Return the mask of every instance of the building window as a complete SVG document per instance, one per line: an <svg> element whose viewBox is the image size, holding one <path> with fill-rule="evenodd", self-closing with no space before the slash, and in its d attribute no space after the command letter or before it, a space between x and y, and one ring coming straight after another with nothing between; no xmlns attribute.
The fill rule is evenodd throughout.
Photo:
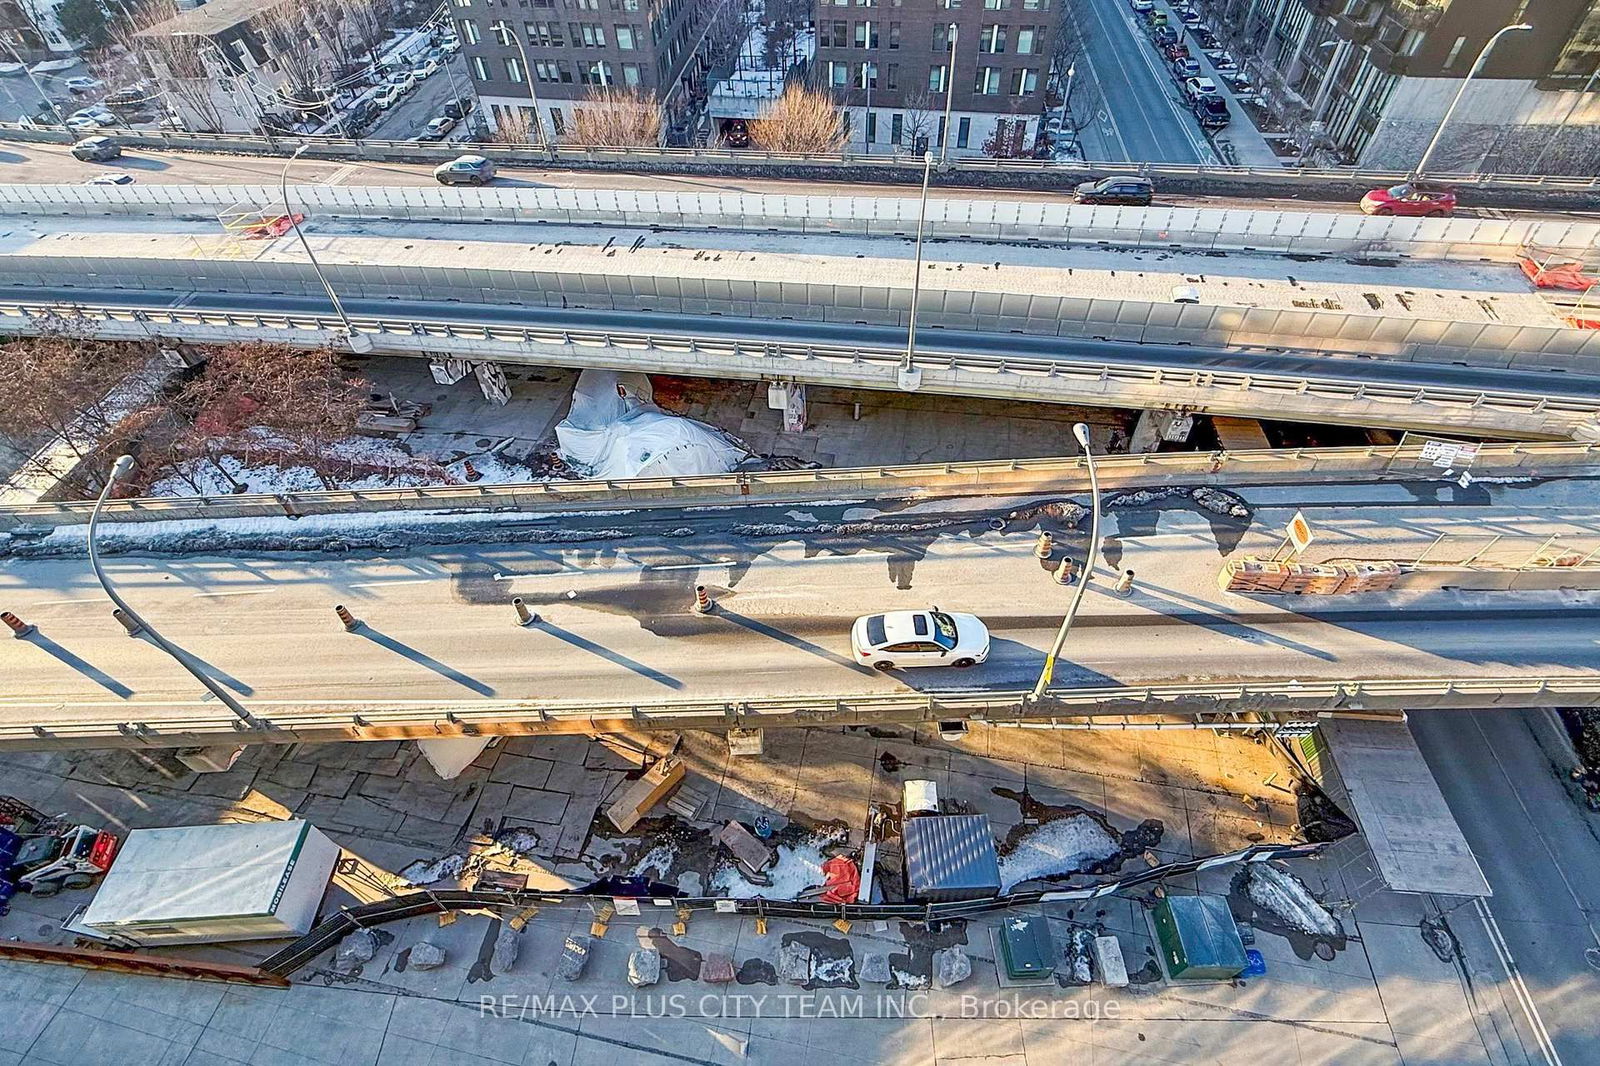
<svg viewBox="0 0 1600 1066"><path fill-rule="evenodd" d="M1042 46L1044 34L1034 27L1021 27L1017 29L1016 44L1016 52L1023 55L1034 54Z"/></svg>
<svg viewBox="0 0 1600 1066"><path fill-rule="evenodd" d="M957 137L957 147L963 149L968 147L970 135L971 123L970 117L963 117L958 120Z"/></svg>
<svg viewBox="0 0 1600 1066"><path fill-rule="evenodd" d="M901 40L901 32L902 24L898 22L892 22L889 24L888 47L891 49L899 49Z"/></svg>
<svg viewBox="0 0 1600 1066"><path fill-rule="evenodd" d="M961 7L961 0L943 0L943 6L947 9L957 9Z"/></svg>
<svg viewBox="0 0 1600 1066"><path fill-rule="evenodd" d="M944 146L945 132L945 116L938 116L935 145L942 148Z"/></svg>
<svg viewBox="0 0 1600 1066"><path fill-rule="evenodd" d="M1010 8L1010 0L984 0L984 6L985 10L1005 10Z"/></svg>
<svg viewBox="0 0 1600 1066"><path fill-rule="evenodd" d="M550 107L550 114L551 124L554 135L561 136L565 134L566 130L565 115L559 107Z"/></svg>
<svg viewBox="0 0 1600 1066"><path fill-rule="evenodd" d="M1443 64L1444 69L1449 69L1454 66L1461 53L1466 42L1465 36L1458 36L1451 47Z"/></svg>
<svg viewBox="0 0 1600 1066"><path fill-rule="evenodd" d="M866 48L873 49L877 48L879 41L878 31L874 23L869 21L855 23L854 30L854 47L859 48Z"/></svg>
<svg viewBox="0 0 1600 1066"><path fill-rule="evenodd" d="M902 141L904 129L903 114L899 113L894 113L891 118L891 125L890 142L895 145L900 145Z"/></svg>
<svg viewBox="0 0 1600 1066"><path fill-rule="evenodd" d="M466 8L471 7L471 0L455 0L455 6L457 7Z"/></svg>
<svg viewBox="0 0 1600 1066"><path fill-rule="evenodd" d="M976 72L974 87L974 93L978 95L996 95L1000 93L1001 79L1001 68L995 67L979 67Z"/></svg>
<svg viewBox="0 0 1600 1066"><path fill-rule="evenodd" d="M1028 96L1037 91L1038 74L1036 70L1020 68L1013 71L1011 94L1015 96Z"/></svg>
<svg viewBox="0 0 1600 1066"><path fill-rule="evenodd" d="M634 50L636 46L635 32L633 27L619 25L615 27L615 44L619 50Z"/></svg>
<svg viewBox="0 0 1600 1066"><path fill-rule="evenodd" d="M980 53L998 54L1006 52L1006 26L995 24L983 27L980 37Z"/></svg>
<svg viewBox="0 0 1600 1066"><path fill-rule="evenodd" d="M603 61L594 61L580 65L580 79L584 85L604 86L612 84L614 80L610 64Z"/></svg>
<svg viewBox="0 0 1600 1066"><path fill-rule="evenodd" d="M475 21L470 19L458 20L460 32L463 41L468 44L475 44L481 42L480 33Z"/></svg>
<svg viewBox="0 0 1600 1066"><path fill-rule="evenodd" d="M491 79L485 59L481 56L471 56L471 66L476 80L482 82L489 82Z"/></svg>
<svg viewBox="0 0 1600 1066"><path fill-rule="evenodd" d="M637 87L641 85L641 67L637 64L624 62L621 66L623 85L630 87Z"/></svg>
<svg viewBox="0 0 1600 1066"><path fill-rule="evenodd" d="M887 65L885 72L885 87L889 90L898 90L898 73L899 65L892 63Z"/></svg>
<svg viewBox="0 0 1600 1066"><path fill-rule="evenodd" d="M554 62L544 61L537 61L533 64L536 81L548 83L556 81L558 77L557 66Z"/></svg>
<svg viewBox="0 0 1600 1066"><path fill-rule="evenodd" d="M877 0L855 0L855 6L871 7L875 6Z"/></svg>
<svg viewBox="0 0 1600 1066"><path fill-rule="evenodd" d="M512 47L514 43L512 31L507 23L502 20L491 24L491 29L497 37L499 44L503 47Z"/></svg>
<svg viewBox="0 0 1600 1066"><path fill-rule="evenodd" d="M841 20L836 20L829 23L824 23L821 32L821 44L825 47L836 47L841 48L848 47L848 23Z"/></svg>
<svg viewBox="0 0 1600 1066"><path fill-rule="evenodd" d="M829 61L829 76L830 84L837 88L845 88L849 83L849 68L847 63Z"/></svg>
<svg viewBox="0 0 1600 1066"><path fill-rule="evenodd" d="M589 23L584 23L580 25L582 45L586 47L604 47L606 43L603 27L597 24Z"/></svg>
<svg viewBox="0 0 1600 1066"><path fill-rule="evenodd" d="M932 52L937 53L944 53L950 49L951 43L948 24L941 23L934 27L932 37Z"/></svg>
<svg viewBox="0 0 1600 1066"><path fill-rule="evenodd" d="M504 61L508 79L515 84L522 84L525 80L519 57L506 57Z"/></svg>
<svg viewBox="0 0 1600 1066"><path fill-rule="evenodd" d="M878 67L876 63L864 62L859 65L856 76L856 88L864 89L877 87Z"/></svg>
<svg viewBox="0 0 1600 1066"><path fill-rule="evenodd" d="M934 92L944 92L947 86L948 66L941 65L930 69L928 79L928 90Z"/></svg>
<svg viewBox="0 0 1600 1066"><path fill-rule="evenodd" d="M1051 6L1051 0L1023 0L1022 7L1025 10L1050 10Z"/></svg>

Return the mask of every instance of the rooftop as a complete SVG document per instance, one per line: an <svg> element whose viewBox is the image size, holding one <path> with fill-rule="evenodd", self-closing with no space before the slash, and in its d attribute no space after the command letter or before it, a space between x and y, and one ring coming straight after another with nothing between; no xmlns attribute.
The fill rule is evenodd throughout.
<svg viewBox="0 0 1600 1066"><path fill-rule="evenodd" d="M179 35L212 36L245 22L253 16L278 6L284 0L211 0L195 8L180 12L172 18L139 31L135 36L148 37Z"/></svg>

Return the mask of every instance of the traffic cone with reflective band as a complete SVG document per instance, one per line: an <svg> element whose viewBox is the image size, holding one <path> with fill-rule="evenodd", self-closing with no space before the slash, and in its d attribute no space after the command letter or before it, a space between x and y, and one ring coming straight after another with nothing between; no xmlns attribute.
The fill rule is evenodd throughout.
<svg viewBox="0 0 1600 1066"><path fill-rule="evenodd" d="M1053 549L1053 537L1048 531L1040 530L1034 552L1035 556L1042 560L1050 559Z"/></svg>
<svg viewBox="0 0 1600 1066"><path fill-rule="evenodd" d="M1133 569L1124 569L1113 587L1115 594L1125 597L1130 596L1133 590L1134 574Z"/></svg>
<svg viewBox="0 0 1600 1066"><path fill-rule="evenodd" d="M1061 563L1054 572L1054 578L1057 583L1063 585L1069 585L1073 582L1074 567L1071 559L1063 559Z"/></svg>
<svg viewBox="0 0 1600 1066"><path fill-rule="evenodd" d="M520 626L527 626L538 620L538 615L530 611L521 597L514 597L512 603Z"/></svg>
<svg viewBox="0 0 1600 1066"><path fill-rule="evenodd" d="M0 618L11 630L14 637L20 639L37 631L34 625L25 623L13 613L8 612L0 612Z"/></svg>
<svg viewBox="0 0 1600 1066"><path fill-rule="evenodd" d="M143 626L120 608L114 608L112 612L113 617L123 626L128 637L137 637L143 630Z"/></svg>
<svg viewBox="0 0 1600 1066"><path fill-rule="evenodd" d="M340 604L335 606L335 612L347 632L353 632L360 626L361 622L353 616L344 605Z"/></svg>
<svg viewBox="0 0 1600 1066"><path fill-rule="evenodd" d="M710 597L705 585L695 585L695 600L692 610L698 614L705 614L714 609L715 603Z"/></svg>

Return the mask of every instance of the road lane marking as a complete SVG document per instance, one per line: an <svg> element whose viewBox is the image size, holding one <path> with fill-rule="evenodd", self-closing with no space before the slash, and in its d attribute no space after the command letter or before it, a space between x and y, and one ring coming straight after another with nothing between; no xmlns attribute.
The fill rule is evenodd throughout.
<svg viewBox="0 0 1600 1066"><path fill-rule="evenodd" d="M351 163L340 167L334 171L321 183L325 185L338 185L342 184L355 174L360 168L359 164Z"/></svg>
<svg viewBox="0 0 1600 1066"><path fill-rule="evenodd" d="M1523 980L1508 946L1505 942L1492 913L1481 897L1474 897L1473 904L1488 935L1493 949L1498 957L1520 1006L1534 1034L1541 1053L1548 1066L1562 1066L1562 1061L1551 1040L1540 1015Z"/></svg>
<svg viewBox="0 0 1600 1066"><path fill-rule="evenodd" d="M260 594L272 591L271 589L257 589L213 591L196 592L192 595L196 598L215 597L223 597Z"/></svg>

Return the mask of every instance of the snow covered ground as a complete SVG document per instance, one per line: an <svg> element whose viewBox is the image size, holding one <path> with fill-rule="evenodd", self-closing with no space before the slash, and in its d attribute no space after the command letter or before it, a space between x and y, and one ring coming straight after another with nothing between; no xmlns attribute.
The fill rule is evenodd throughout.
<svg viewBox="0 0 1600 1066"><path fill-rule="evenodd" d="M1010 852L998 859L1003 892L1008 892L1018 885L1031 880L1075 872L1111 857L1120 851L1120 842L1089 814L1076 814L1046 822L1022 838Z"/></svg>

